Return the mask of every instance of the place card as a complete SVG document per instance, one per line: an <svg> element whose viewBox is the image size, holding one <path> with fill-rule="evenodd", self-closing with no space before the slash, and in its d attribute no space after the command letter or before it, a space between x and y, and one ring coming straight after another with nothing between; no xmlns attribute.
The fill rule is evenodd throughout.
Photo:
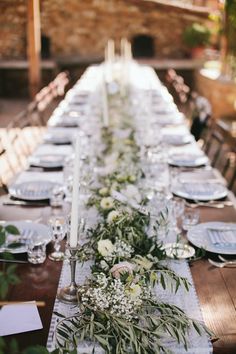
<svg viewBox="0 0 236 354"><path fill-rule="evenodd" d="M0 336L5 336L20 333L31 331L38 330L43 328L40 316L35 301L28 302L17 304L11 304L3 306L0 310Z"/></svg>

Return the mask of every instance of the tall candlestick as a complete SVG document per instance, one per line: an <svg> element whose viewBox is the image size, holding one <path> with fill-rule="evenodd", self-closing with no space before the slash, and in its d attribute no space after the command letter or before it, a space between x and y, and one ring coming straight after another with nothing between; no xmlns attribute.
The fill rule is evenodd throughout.
<svg viewBox="0 0 236 354"><path fill-rule="evenodd" d="M102 104L103 120L104 126L107 127L109 126L109 120L108 107L107 96L107 92L106 88L105 79L103 75L102 84Z"/></svg>
<svg viewBox="0 0 236 354"><path fill-rule="evenodd" d="M79 211L79 193L80 171L80 142L79 137L77 137L75 147L74 169L73 178L72 202L71 211L71 218L70 233L69 244L71 248L73 248L77 247L78 239L78 233Z"/></svg>
<svg viewBox="0 0 236 354"><path fill-rule="evenodd" d="M115 45L114 40L110 39L109 38L107 45L107 52L108 60L110 61L114 61L115 57Z"/></svg>

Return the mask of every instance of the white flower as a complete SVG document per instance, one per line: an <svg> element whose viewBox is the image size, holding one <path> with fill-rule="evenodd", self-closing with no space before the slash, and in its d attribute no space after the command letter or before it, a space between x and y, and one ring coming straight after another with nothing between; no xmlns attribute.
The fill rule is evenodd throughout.
<svg viewBox="0 0 236 354"><path fill-rule="evenodd" d="M139 266L145 269L146 270L150 270L152 268L153 264L153 262L152 262L145 257L139 256L137 256L134 260L135 263Z"/></svg>
<svg viewBox="0 0 236 354"><path fill-rule="evenodd" d="M131 284L128 290L127 291L127 292L130 296L132 299L136 299L139 298L142 292L142 291L141 287L137 284Z"/></svg>
<svg viewBox="0 0 236 354"><path fill-rule="evenodd" d="M107 217L107 221L108 223L112 223L113 222L119 218L120 214L118 211L117 211L114 210L110 212Z"/></svg>
<svg viewBox="0 0 236 354"><path fill-rule="evenodd" d="M125 189L121 190L121 193L125 195L129 200L133 200L137 202L138 203L140 203L142 199L138 189L137 187L131 184L130 184L128 185L127 185Z"/></svg>
<svg viewBox="0 0 236 354"><path fill-rule="evenodd" d="M100 203L101 208L107 210L112 209L114 206L114 202L113 198L109 197L105 197L107 198L103 198Z"/></svg>
<svg viewBox="0 0 236 354"><path fill-rule="evenodd" d="M106 239L104 240L102 240L98 241L98 246L97 244L98 250L98 252L104 257L108 256L109 255L113 252L114 248L114 246L110 240Z"/></svg>
<svg viewBox="0 0 236 354"><path fill-rule="evenodd" d="M114 265L111 269L110 271L113 277L116 278L120 278L120 275L127 273L131 274L133 273L134 265L130 263L125 261Z"/></svg>
<svg viewBox="0 0 236 354"><path fill-rule="evenodd" d="M108 264L103 260L101 260L100 264L101 268L105 270L108 269Z"/></svg>
<svg viewBox="0 0 236 354"><path fill-rule="evenodd" d="M104 196L108 196L109 194L109 189L106 187L102 187L104 188L99 189L98 193L100 194L98 195Z"/></svg>

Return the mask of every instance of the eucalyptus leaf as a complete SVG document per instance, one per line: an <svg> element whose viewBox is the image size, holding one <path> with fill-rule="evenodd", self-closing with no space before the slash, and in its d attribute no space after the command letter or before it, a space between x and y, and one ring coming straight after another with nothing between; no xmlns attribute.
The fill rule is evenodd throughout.
<svg viewBox="0 0 236 354"><path fill-rule="evenodd" d="M13 225L9 225L5 226L5 231L6 229L7 233L14 235L19 235L20 233L20 232L17 227L16 227Z"/></svg>

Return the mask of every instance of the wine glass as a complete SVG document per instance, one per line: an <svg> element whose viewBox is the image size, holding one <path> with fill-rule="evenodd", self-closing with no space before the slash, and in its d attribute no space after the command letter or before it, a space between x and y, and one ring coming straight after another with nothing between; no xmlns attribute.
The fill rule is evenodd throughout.
<svg viewBox="0 0 236 354"><path fill-rule="evenodd" d="M59 216L54 216L50 217L49 222L50 231L54 242L54 251L49 255L49 259L50 259L54 261L60 261L64 259L64 254L65 253L60 250L61 246L61 242L65 236L67 231L67 227L66 218L61 215L57 215Z"/></svg>

